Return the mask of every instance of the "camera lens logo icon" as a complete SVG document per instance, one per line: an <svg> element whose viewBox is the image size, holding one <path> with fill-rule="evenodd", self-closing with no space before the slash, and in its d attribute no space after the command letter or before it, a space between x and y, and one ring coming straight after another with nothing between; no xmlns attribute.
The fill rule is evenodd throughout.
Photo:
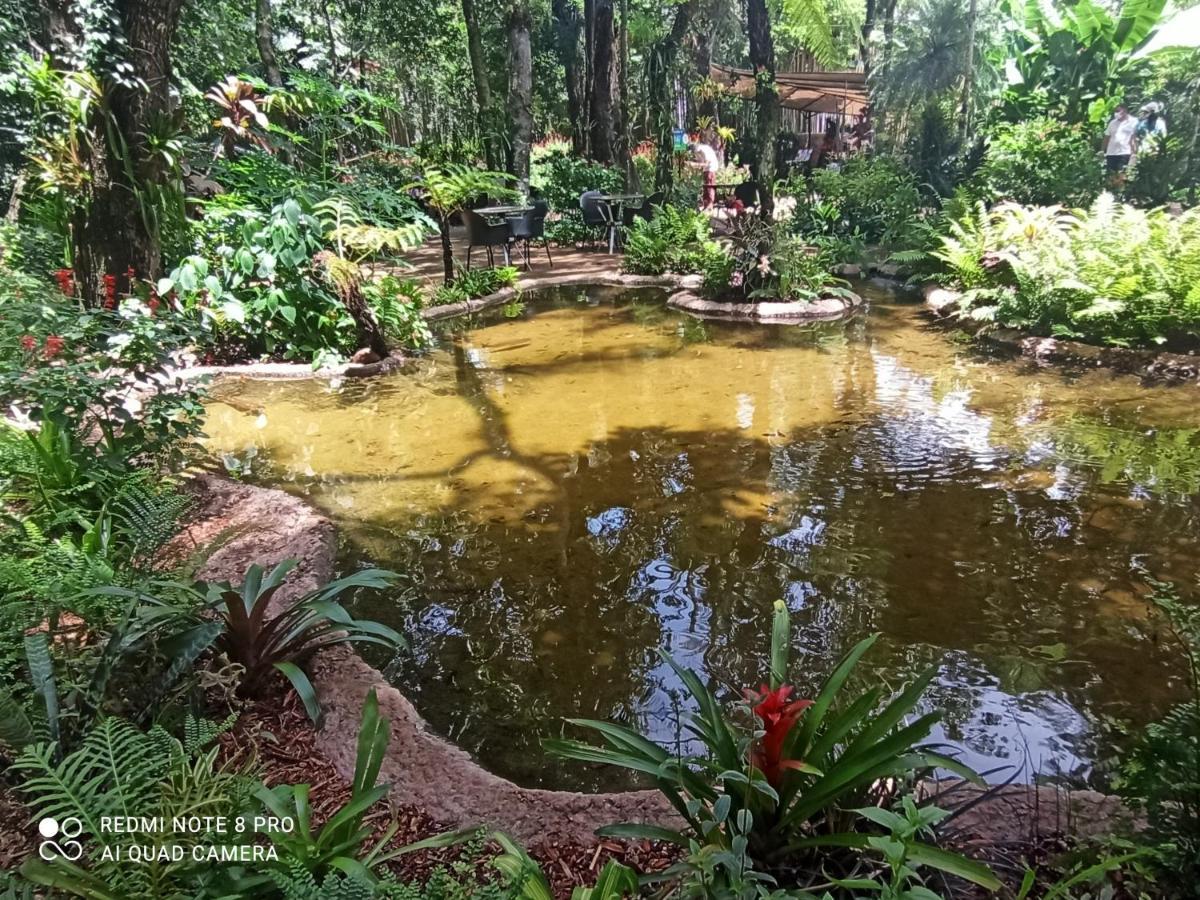
<svg viewBox="0 0 1200 900"><path fill-rule="evenodd" d="M66 817L60 822L52 817L45 817L38 824L39 833L44 839L39 845L38 851L41 858L46 861L62 858L72 862L77 861L83 855L83 846L77 839L84 829L81 822L77 817Z"/></svg>

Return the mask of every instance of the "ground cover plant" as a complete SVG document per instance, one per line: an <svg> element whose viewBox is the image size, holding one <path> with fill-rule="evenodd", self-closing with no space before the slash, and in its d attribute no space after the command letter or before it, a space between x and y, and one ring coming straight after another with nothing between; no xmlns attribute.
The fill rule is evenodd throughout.
<svg viewBox="0 0 1200 900"><path fill-rule="evenodd" d="M972 317L1050 335L1124 346L1192 347L1200 334L1200 325L1196 276L1200 271L1200 220L1194 210L1177 217L1161 210L1147 212L1116 201L1111 195L1102 195L1088 211L1072 212L1059 206L1030 207L1007 203L990 210L981 205L955 222L935 253L957 285L965 290L961 306Z"/></svg>

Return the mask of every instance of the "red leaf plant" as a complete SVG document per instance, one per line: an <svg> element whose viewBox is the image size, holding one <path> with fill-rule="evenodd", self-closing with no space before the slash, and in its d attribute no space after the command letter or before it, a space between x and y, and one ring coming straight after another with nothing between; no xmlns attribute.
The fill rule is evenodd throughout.
<svg viewBox="0 0 1200 900"><path fill-rule="evenodd" d="M743 690L746 700L752 704L752 712L763 722L764 736L751 750L751 764L761 770L771 786L778 788L781 783L785 770L802 768L803 764L800 760L783 759L783 748L788 735L803 713L814 701L805 699L788 701L794 687L784 684L772 691L764 683L757 692L750 689Z"/></svg>

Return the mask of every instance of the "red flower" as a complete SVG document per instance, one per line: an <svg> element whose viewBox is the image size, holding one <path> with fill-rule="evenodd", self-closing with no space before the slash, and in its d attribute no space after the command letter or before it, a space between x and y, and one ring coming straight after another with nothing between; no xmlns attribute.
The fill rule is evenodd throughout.
<svg viewBox="0 0 1200 900"><path fill-rule="evenodd" d="M116 275L105 274L102 279L104 286L105 295L104 306L107 309L113 309L116 304Z"/></svg>
<svg viewBox="0 0 1200 900"><path fill-rule="evenodd" d="M151 316L155 315L161 304L159 297L156 294L152 293L147 303Z"/></svg>
<svg viewBox="0 0 1200 900"><path fill-rule="evenodd" d="M61 268L54 273L54 276L62 293L66 296L70 296L74 294L73 270L67 268Z"/></svg>
<svg viewBox="0 0 1200 900"><path fill-rule="evenodd" d="M128 266L125 271L125 275L126 279L132 281L136 275L136 271L134 267Z"/></svg>
<svg viewBox="0 0 1200 900"><path fill-rule="evenodd" d="M751 750L751 763L763 772L769 784L778 788L786 769L799 768L801 762L782 758L786 738L804 711L814 703L810 700L787 701L794 687L784 684L772 692L764 683L757 692L749 689L744 690L745 699L754 704L753 712L762 722L765 733L759 745Z"/></svg>
<svg viewBox="0 0 1200 900"><path fill-rule="evenodd" d="M55 335L49 335L46 340L44 350L44 356L47 360L55 358L63 349L65 345L65 341L62 337Z"/></svg>
<svg viewBox="0 0 1200 900"><path fill-rule="evenodd" d="M31 352L35 350L37 346L37 340L32 335L26 334L21 337L19 342L21 347L27 352Z"/></svg>

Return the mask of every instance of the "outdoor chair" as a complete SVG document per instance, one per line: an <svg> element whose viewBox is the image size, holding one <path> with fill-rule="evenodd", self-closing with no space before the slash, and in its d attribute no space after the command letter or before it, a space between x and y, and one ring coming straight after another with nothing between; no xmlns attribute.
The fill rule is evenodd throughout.
<svg viewBox="0 0 1200 900"><path fill-rule="evenodd" d="M466 230L468 246L467 250L466 269L470 271L472 252L475 247L484 247L487 251L489 266L494 266L493 248L502 246L506 265L510 263L509 247L510 232L508 223L503 221L494 223L472 210L464 210L462 215Z"/></svg>
<svg viewBox="0 0 1200 900"><path fill-rule="evenodd" d="M734 198L746 206L757 206L759 202L759 188L757 183L752 181L747 181L735 186L733 192Z"/></svg>
<svg viewBox="0 0 1200 900"><path fill-rule="evenodd" d="M603 229L606 242L612 247L615 242L618 226L613 217L611 209L608 203L599 199L601 192L594 190L584 192L580 195L579 202L583 215L584 224L592 228Z"/></svg>
<svg viewBox="0 0 1200 900"><path fill-rule="evenodd" d="M660 191L652 194L645 198L639 207L625 207L623 211L623 223L626 228L632 227L634 221L638 218L649 220L653 218L657 207L661 207L665 200L665 193Z"/></svg>
<svg viewBox="0 0 1200 900"><path fill-rule="evenodd" d="M530 256L530 241L535 240L541 240L547 255L548 263L552 267L553 263L548 242L544 233L544 224L548 209L548 203L543 200L535 200L532 204L533 208L522 215L507 218L510 235L514 242L523 245L523 253L526 270L531 267Z"/></svg>

